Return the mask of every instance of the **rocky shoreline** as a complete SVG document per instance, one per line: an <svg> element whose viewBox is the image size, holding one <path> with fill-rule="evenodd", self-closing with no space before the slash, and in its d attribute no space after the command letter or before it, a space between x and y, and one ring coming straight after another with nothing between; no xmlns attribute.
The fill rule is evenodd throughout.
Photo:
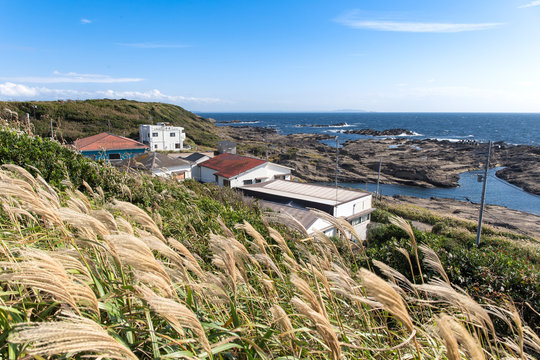
<svg viewBox="0 0 540 360"><path fill-rule="evenodd" d="M345 142L339 150L339 182L376 182L379 164L382 159L381 174L381 183L398 184L427 187L454 187L458 185L459 174L466 171L482 168L486 158L487 146L473 141L461 142L440 141L431 139L417 140L405 138L392 139L364 139ZM321 143L321 140L331 140L332 136L317 134L299 134L283 135L276 133L273 129L245 126L218 126L218 131L223 139L237 142L239 151L261 157L268 157L269 160L295 169L294 175L306 181L321 182L333 181L335 176L335 148ZM503 143L494 143L492 154L491 167L501 166L506 168L497 172L497 176L531 193L540 195L540 147L524 145L511 145ZM390 129L389 131L399 130L404 132L409 130L403 129Z"/></svg>

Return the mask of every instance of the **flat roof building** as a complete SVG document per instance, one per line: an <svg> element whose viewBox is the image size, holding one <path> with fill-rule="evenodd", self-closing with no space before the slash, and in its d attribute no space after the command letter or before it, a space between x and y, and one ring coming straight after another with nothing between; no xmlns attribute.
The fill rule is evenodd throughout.
<svg viewBox="0 0 540 360"><path fill-rule="evenodd" d="M372 197L371 193L353 189L338 188L329 186L302 183L280 180L274 180L269 182L240 186L239 188L244 195L264 200L263 205L275 210L288 213L293 216L300 216L298 210L307 211L311 208L323 211L335 217L342 217L352 224L361 238L365 239L367 235L367 225L370 220L370 214L375 209L371 207ZM328 221L315 221L310 218L308 231L320 230L330 235L335 235L335 230ZM269 207L266 202L270 202L274 204ZM303 214L304 219L308 219L307 215Z"/></svg>

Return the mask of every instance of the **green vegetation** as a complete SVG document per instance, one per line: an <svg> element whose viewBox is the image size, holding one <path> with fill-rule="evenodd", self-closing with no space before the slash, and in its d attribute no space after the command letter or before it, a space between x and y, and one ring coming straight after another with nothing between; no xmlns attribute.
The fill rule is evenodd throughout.
<svg viewBox="0 0 540 360"><path fill-rule="evenodd" d="M8 109L17 112L20 122L26 121L26 112L30 115L35 134L44 137L50 137L50 123L52 119L56 137L69 143L77 139L107 131L120 135L138 139L138 129L140 124L155 124L159 122L167 122L172 125L184 127L187 137L186 142L191 145L215 147L218 139L213 122L207 119L202 118L176 105L161 103L140 102L128 100L119 100L99 99L101 100L66 101L0 102L0 110Z"/></svg>
<svg viewBox="0 0 540 360"><path fill-rule="evenodd" d="M531 359L540 353L540 339L520 316L512 303L491 304L483 295L476 298L482 306L449 281L470 270L445 267L430 248L415 245L417 241L440 247L433 250L447 263L450 256L439 250L448 245L441 235L415 233L405 221L386 226L374 234L373 247L366 249L351 241L345 228L340 238L329 239L321 234L310 238L292 221L263 215L255 204L243 200L235 191L190 181L180 184L170 180L120 172L103 164L92 162L59 146L56 142L5 130L0 132L0 164L5 164L0 171L0 359L47 358L80 359L84 357L126 359L188 358L205 359L457 359L514 358ZM466 250L458 254L475 267L477 263ZM396 266L401 273L375 260L377 256ZM405 268L394 257L406 255L411 261L400 259ZM396 255L395 245L406 249Z"/></svg>

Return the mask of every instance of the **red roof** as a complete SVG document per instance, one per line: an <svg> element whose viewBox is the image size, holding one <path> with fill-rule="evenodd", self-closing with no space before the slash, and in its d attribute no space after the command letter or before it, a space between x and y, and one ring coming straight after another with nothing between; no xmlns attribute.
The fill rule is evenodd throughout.
<svg viewBox="0 0 540 360"><path fill-rule="evenodd" d="M264 160L233 154L225 153L203 162L199 165L212 169L217 170L215 174L226 178L230 178L240 174L263 164L267 162Z"/></svg>
<svg viewBox="0 0 540 360"><path fill-rule="evenodd" d="M99 134L84 138L76 140L74 144L77 149L81 151L115 150L132 149L137 149L148 148L148 146L135 140L105 132Z"/></svg>

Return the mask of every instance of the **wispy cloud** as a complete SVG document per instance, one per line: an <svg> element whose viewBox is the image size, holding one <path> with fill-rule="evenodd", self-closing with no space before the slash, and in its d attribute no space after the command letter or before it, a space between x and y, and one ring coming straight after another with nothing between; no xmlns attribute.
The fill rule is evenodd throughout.
<svg viewBox="0 0 540 360"><path fill-rule="evenodd" d="M80 24L91 24L92 22L92 20L84 18L81 18L80 22L82 23Z"/></svg>
<svg viewBox="0 0 540 360"><path fill-rule="evenodd" d="M16 82L20 82L40 84L55 83L122 83L139 82L145 80L142 78L127 78L120 77L118 78L100 74L84 74L72 72L66 73L62 73L54 70L52 76L38 77L27 76L23 77L2 77L0 80Z"/></svg>
<svg viewBox="0 0 540 360"><path fill-rule="evenodd" d="M77 99L100 98L120 99L122 98L146 101L159 101L180 104L204 104L225 103L221 99L215 98L209 98L189 97L178 95L168 95L163 93L157 89L146 91L121 91L111 90L83 91L68 89L53 89L45 87L34 87L10 82L0 83L0 99L7 100L39 100L46 99L50 100L63 99Z"/></svg>
<svg viewBox="0 0 540 360"><path fill-rule="evenodd" d="M148 42L144 42L142 43L119 43L116 45L127 47L137 48L144 49L164 49L185 48L190 47L190 45L181 44L165 43Z"/></svg>
<svg viewBox="0 0 540 360"><path fill-rule="evenodd" d="M540 0L536 0L534 1L533 1L529 3L518 7L519 8L526 8L531 7L540 6Z"/></svg>
<svg viewBox="0 0 540 360"><path fill-rule="evenodd" d="M453 33L471 31L487 30L493 28L503 25L502 23L448 23L426 22L393 21L381 20L373 20L359 19L357 11L353 11L345 15L336 19L335 21L345 26L357 29L366 29L380 31L402 32L425 33Z"/></svg>

